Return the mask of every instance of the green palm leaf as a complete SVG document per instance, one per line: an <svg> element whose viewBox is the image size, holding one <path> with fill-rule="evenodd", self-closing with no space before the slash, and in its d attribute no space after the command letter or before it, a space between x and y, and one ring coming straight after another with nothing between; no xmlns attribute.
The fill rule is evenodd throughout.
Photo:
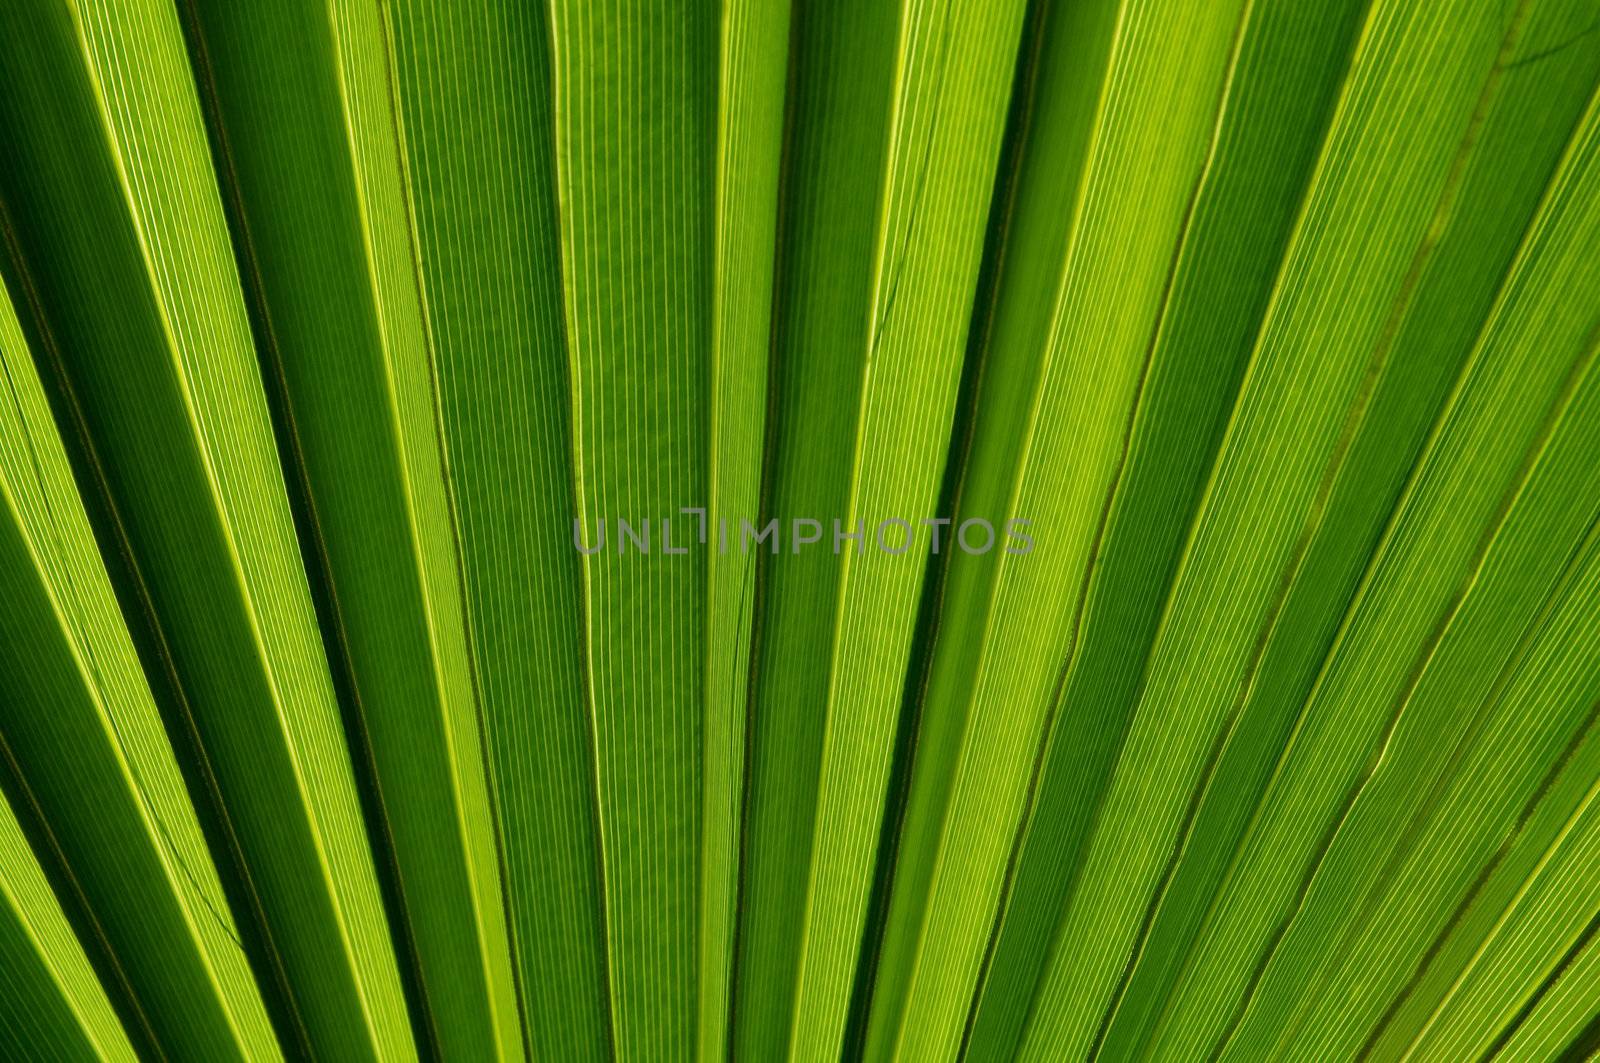
<svg viewBox="0 0 1600 1063"><path fill-rule="evenodd" d="M30 1059L1581 1059L1600 1049L1600 71L1600 12L1590 0L1223 0L1210 4L1120 0L475 0L39 0L0 12L0 752L0 1055Z"/></svg>
<svg viewBox="0 0 1600 1063"><path fill-rule="evenodd" d="M92 909L111 960L126 976L113 990L130 992L122 1007L158 1026L161 1039L194 1054L274 1054L273 1034L205 840L99 555L43 390L9 300L0 293L0 427L0 495L5 503L2 580L8 605L2 622L6 671L18 678L9 695L15 706L0 732L13 787L39 812L62 865L58 872Z"/></svg>
<svg viewBox="0 0 1600 1063"><path fill-rule="evenodd" d="M292 524L245 310L176 12L157 2L126 7L50 8L41 19L9 15L8 65L18 76L5 97L5 121L28 164L7 166L2 190L11 232L13 290L31 292L35 352L58 385L59 419L79 447L80 482L97 494L103 551L123 565L124 612L148 623L146 666L172 670L169 715L198 732L197 774L215 778L221 805L217 845L239 853L248 903L260 906L267 945L257 967L283 981L287 1012L279 1036L305 1037L354 1054L410 1049L410 1033L322 645Z"/></svg>
<svg viewBox="0 0 1600 1063"><path fill-rule="evenodd" d="M4 1030L10 1051L32 1058L94 1058L131 1061L137 1058L103 987L59 905L9 803L0 808L0 940L0 970L4 975L0 997L0 1030Z"/></svg>
<svg viewBox="0 0 1600 1063"><path fill-rule="evenodd" d="M521 1056L522 1040L462 590L433 372L426 304L409 217L404 153L386 23L373 4L261 11L261 23L232 17L225 5L196 4L193 48L207 70L216 155L223 160L242 274L254 300L257 341L268 376L281 388L279 423L305 497L303 527L317 560L311 570L326 590L322 622L358 734L357 760L370 758L369 819L377 820L380 849L392 854L392 907L425 995L425 1034L443 1051L483 1058ZM300 141L296 153L278 149L287 132ZM280 61L283 43L292 42L293 64ZM338 485L363 482L355 493Z"/></svg>

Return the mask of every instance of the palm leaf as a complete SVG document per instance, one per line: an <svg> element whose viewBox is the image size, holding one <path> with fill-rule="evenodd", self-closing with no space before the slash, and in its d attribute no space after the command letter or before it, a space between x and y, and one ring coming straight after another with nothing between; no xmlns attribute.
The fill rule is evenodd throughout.
<svg viewBox="0 0 1600 1063"><path fill-rule="evenodd" d="M202 831L99 555L11 301L0 292L0 370L5 386L0 406L0 495L5 503L3 574L7 607L2 621L6 670L19 680L8 693L16 706L0 731L13 788L27 797L18 805L37 808L62 864L58 871L93 914L89 917L109 953L104 959L122 974L114 988L132 992L123 1008L149 1018L162 1042L195 1054L274 1054L274 1037Z"/></svg>
<svg viewBox="0 0 1600 1063"><path fill-rule="evenodd" d="M0 802L0 970L4 975L0 1004L0 1026L10 1050L32 1058L94 1058L131 1061L137 1058L123 1028L30 847L10 804Z"/></svg>
<svg viewBox="0 0 1600 1063"><path fill-rule="evenodd" d="M913 516L934 512L964 349L961 319L949 311L971 301L981 256L981 229L972 224L990 198L1022 5L919 4L898 14L876 6L840 4L797 13L787 218L818 219L796 228L775 300L776 379L769 511L793 540L800 520L815 520L837 555L769 558L767 607L752 711L754 722L747 884L751 911L740 993L751 1010L734 1021L741 1050L757 1057L789 1049L805 1058L839 1052L851 1004L850 978L860 948L899 711L924 573L919 554L883 552L865 542L886 519L913 520L887 533L890 552L930 541ZM796 982L792 1003L763 987ZM810 854L797 875L796 854Z"/></svg>
<svg viewBox="0 0 1600 1063"><path fill-rule="evenodd" d="M409 1029L330 680L292 524L237 276L175 10L153 2L122 11L100 6L53 8L36 20L13 11L6 39L17 81L5 97L6 121L29 165L7 167L3 192L11 233L13 289L31 293L33 348L58 386L58 415L79 447L80 482L97 495L104 550L126 561L124 609L149 614L148 659L173 673L170 714L194 720L204 773L214 775L221 797L221 847L238 849L248 898L263 912L267 953L257 966L283 972L292 1017L282 1027L356 1055L411 1045Z"/></svg>
<svg viewBox="0 0 1600 1063"><path fill-rule="evenodd" d="M396 81L405 118L407 170L434 349L479 692L501 829L506 893L529 1037L546 1053L608 1043L609 1008L593 784L593 745L584 688L584 662L575 626L580 600L580 558L568 545L573 514L566 354L561 299L553 144L549 135L551 60L548 22L516 4L497 4L480 12L407 2L392 10Z"/></svg>
<svg viewBox="0 0 1600 1063"><path fill-rule="evenodd" d="M408 223L407 190L386 24L373 4L263 11L261 24L234 18L220 5L196 4L194 44L209 77L216 152L224 160L243 275L254 296L258 348L281 389L279 418L304 495L306 535L318 560L312 569L325 588L323 622L359 735L357 757L369 757L380 846L392 853L396 915L426 997L426 1031L442 1051L485 1057L520 1057L522 1040L462 593L432 366L425 296ZM293 128L301 143L297 153L278 150L285 131ZM290 40L298 62L285 65L277 53ZM361 480L361 492L338 488Z"/></svg>
<svg viewBox="0 0 1600 1063"><path fill-rule="evenodd" d="M1600 23L1590 0L1379 0L754 2L49 0L0 13L0 280L0 752L0 1036L20 1058L857 1059L1577 1059L1600 1051L1600 465Z"/></svg>

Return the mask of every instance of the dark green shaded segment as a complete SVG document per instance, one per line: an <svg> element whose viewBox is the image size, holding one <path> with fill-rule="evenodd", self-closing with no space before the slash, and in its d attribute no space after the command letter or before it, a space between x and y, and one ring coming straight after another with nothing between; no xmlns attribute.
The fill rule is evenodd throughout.
<svg viewBox="0 0 1600 1063"><path fill-rule="evenodd" d="M292 1044L308 1032L328 1053L353 1058L410 1052L410 1040L347 755L291 519L200 118L176 20L163 8L164 30L137 67L85 67L83 58L116 53L115 20L96 9L94 23L73 24L67 12L29 19L18 12L5 39L12 73L0 101L17 153L0 171L0 187L11 229L6 267L10 290L29 293L28 336L74 452L78 482L94 502L107 555L127 566L124 586L146 599L122 603L139 623L147 603L155 627L148 644L166 655L151 670L173 669L182 703L162 706L179 729L191 711L206 764L221 786L224 821L238 840L248 879L265 912L269 945L257 974L282 964L295 1009L279 1035ZM133 77L116 95L97 79ZM79 32L96 39L85 52Z"/></svg>
<svg viewBox="0 0 1600 1063"><path fill-rule="evenodd" d="M473 7L407 0L392 9L397 84L403 112L409 183L434 346L475 658L499 817L521 990L535 1052L546 1058L598 1057L610 1049L609 995L591 721L584 683L580 559L571 542L574 503L570 399L557 213L551 42L547 11L516 1Z"/></svg>

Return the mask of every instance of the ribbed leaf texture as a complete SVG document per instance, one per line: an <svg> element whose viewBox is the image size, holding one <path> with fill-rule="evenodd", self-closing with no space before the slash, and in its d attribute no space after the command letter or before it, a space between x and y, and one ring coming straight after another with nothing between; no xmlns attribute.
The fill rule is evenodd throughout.
<svg viewBox="0 0 1600 1063"><path fill-rule="evenodd" d="M1580 0L15 0L0 4L0 1060L866 1060L1582 1060L1600 1049L1600 5Z"/></svg>

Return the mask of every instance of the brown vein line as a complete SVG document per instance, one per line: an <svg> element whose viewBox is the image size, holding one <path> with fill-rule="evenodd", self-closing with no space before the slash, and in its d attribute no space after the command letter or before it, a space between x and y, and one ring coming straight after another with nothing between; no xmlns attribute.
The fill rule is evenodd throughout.
<svg viewBox="0 0 1600 1063"><path fill-rule="evenodd" d="M1489 861L1484 864L1426 950L1422 953L1409 980L1397 993L1358 1051L1357 1058L1368 1059L1404 1004L1415 991L1451 937L1474 906L1483 889L1524 835L1536 811L1580 749L1592 736L1600 716L1600 702L1596 702L1557 758L1550 766Z"/></svg>
<svg viewBox="0 0 1600 1063"><path fill-rule="evenodd" d="M1502 43L1500 57L1486 80L1435 206L1434 219L1418 245L1375 348L1360 389L1318 493L1316 505L1325 506L1340 467L1363 423L1379 378L1383 375L1414 295L1434 251L1444 235L1444 227L1436 223L1449 217L1458 185L1462 181L1498 84L1499 63L1515 40L1528 0L1519 0L1519 7ZM1292 576L1282 586L1269 614L1268 629L1264 630L1247 677L1243 696L1247 697L1268 640L1279 618L1294 580ZM1213 1049L1212 1060L1219 1055L1236 1031L1265 967L1264 959L1253 976L1246 994L1233 1014L1223 1036ZM1425 448L1414 461L1407 479L1408 489L1403 489L1390 513L1380 544L1386 539L1409 493L1409 485L1415 477L1427 452ZM1293 566L1297 571L1309 546L1313 529L1308 527L1297 545ZM1341 634L1362 595L1359 590L1348 606L1340 627ZM1324 669L1337 647L1339 639L1337 634L1323 656ZM1192 940L1180 970L1179 981L1193 956ZM1371 574L1376 555L1369 563L1361 584L1363 588ZM1457 388L1471 365L1470 359L1463 367L1457 381ZM1448 409L1448 404L1435 419L1435 431ZM1260 811L1265 792L1257 802L1256 815ZM1506 272L1516 261L1514 256ZM1280 757L1288 754L1287 746Z"/></svg>
<svg viewBox="0 0 1600 1063"><path fill-rule="evenodd" d="M1479 1057L1481 1063L1499 1055L1548 993L1557 983L1600 930L1600 911L1596 911L1555 965L1545 976L1534 991ZM1600 1039L1599 1015L1597 1015L1561 1053L1561 1060L1587 1057L1593 1042Z"/></svg>
<svg viewBox="0 0 1600 1063"><path fill-rule="evenodd" d="M17 819L67 921L79 941L112 1006L141 1055L146 1053L163 1060L168 1058L147 1017L142 1002L104 930L9 747L4 734L0 735L0 801L9 797Z"/></svg>
<svg viewBox="0 0 1600 1063"><path fill-rule="evenodd" d="M1592 1061L1600 1047L1600 1011L1597 1011L1559 1053L1557 1060L1561 1063L1581 1063Z"/></svg>
<svg viewBox="0 0 1600 1063"><path fill-rule="evenodd" d="M1537 615L1527 623L1484 698L1433 779L1426 796L1417 802L1405 827L1387 853L1381 869L1366 889L1357 916L1347 924L1332 955L1347 956L1351 938L1366 928L1382 901L1381 886L1392 881L1392 876L1412 853L1434 810L1456 778L1455 772L1469 751L1471 743L1488 723L1492 710L1502 702L1512 682L1531 655L1535 640L1547 630L1551 617L1581 573L1579 563L1600 524L1600 513L1590 523L1582 539L1569 550L1559 578L1546 594ZM1426 963L1442 942L1436 937L1435 946L1424 953L1410 982L1414 984L1422 975ZM1304 1003L1292 1028L1298 1031L1307 1017ZM1519 830L1534 809L1530 803L1517 823ZM1478 877L1473 892L1481 885L1490 869L1486 868ZM1571 743L1558 763L1564 763L1576 746ZM1329 971L1324 968L1318 979L1319 986L1326 982ZM1539 793L1553 781L1554 775L1548 773ZM1465 909L1459 906L1449 925L1453 925ZM1494 860L1495 864L1506 852L1504 843ZM1390 1010L1400 1005L1398 997Z"/></svg>
<svg viewBox="0 0 1600 1063"><path fill-rule="evenodd" d="M1428 814L1454 779L1450 774L1437 774L1427 796L1419 802L1405 830L1388 852L1379 874L1365 892L1360 909L1341 934L1340 945L1331 954L1345 956L1352 937L1365 928L1383 899L1378 887L1390 881L1393 874L1412 852L1418 836L1426 827ZM1503 697L1505 689L1525 661L1534 638L1543 631L1547 616L1541 616L1538 622L1529 625L1520 638L1511 658L1507 660L1495 682L1491 695L1475 714L1466 733L1458 740L1447 763L1448 768L1457 767L1465 752L1464 746L1485 725L1488 713ZM1316 994L1307 994L1288 1030L1287 1037L1296 1035L1309 1016L1307 1009ZM1552 590L1543 605L1546 614L1555 608L1567 579ZM1317 979L1318 987L1326 982L1329 971L1324 968ZM1519 826L1532 811L1531 805L1519 822ZM1575 563L1575 556L1568 559L1569 567ZM1577 574L1568 570L1568 580ZM1422 974L1420 966L1413 980ZM1505 853L1503 847L1496 860ZM1479 875L1480 883L1487 871Z"/></svg>
<svg viewBox="0 0 1600 1063"><path fill-rule="evenodd" d="M211 61L194 0L181 0L180 9L197 91L206 120L208 138L217 161L218 183L256 350L258 363L297 537L311 562L303 565L351 757L353 774L375 864L386 924L398 958L402 987L422 1057L433 1061L439 1058L436 1029L423 984L420 957L403 912L407 911L404 884L394 846L346 634L285 379L281 355L240 190L237 169L218 99ZM312 1056L308 1039L301 1050Z"/></svg>
<svg viewBox="0 0 1600 1063"><path fill-rule="evenodd" d="M1509 63L1504 68L1509 71L1522 68L1559 54L1591 35L1600 29L1600 16L1588 27L1560 43L1540 50Z"/></svg>
<svg viewBox="0 0 1600 1063"><path fill-rule="evenodd" d="M1546 449L1595 353L1593 349L1570 369L1562 391L1545 415L1539 432L1510 487L1504 493L1469 562L1470 573L1442 611L1416 659L1399 696L1359 778L1353 781L1336 815L1329 822L1316 849L1317 854L1297 890L1295 900L1276 929L1270 945L1257 964L1248 989L1234 1012L1234 1021L1217 1044L1213 1060L1231 1043L1266 971L1298 915L1340 829L1376 771L1403 714L1448 631L1476 583L1490 551L1514 505Z"/></svg>
<svg viewBox="0 0 1600 1063"><path fill-rule="evenodd" d="M18 242L7 203L0 196L0 238L28 314L25 323L41 355L35 360L47 385L49 404L67 449L74 476L113 583L117 601L153 693L167 710L160 715L174 749L190 795L204 795L195 807L212 851L225 853L228 859L217 868L231 907L249 914L241 929L250 966L261 986L264 1001L285 1051L310 1059L309 1039L256 886L207 753L141 567L135 555L64 360Z"/></svg>
<svg viewBox="0 0 1600 1063"><path fill-rule="evenodd" d="M183 854L174 843L165 820L151 799L136 758L129 753L130 748L115 714L100 696L106 687L92 644L85 638L77 645L80 632L68 629L62 633L74 640L89 675L82 677L92 682L97 701L103 702L100 715L111 730L114 745L123 756L137 802L149 816L166 850L206 911L214 918L221 929L242 950L242 943L227 920L212 904ZM32 434L24 430L23 441L42 504L49 522L49 535L58 555L64 558L68 551L58 530L62 522L58 520ZM10 368L0 352L0 377L4 378L7 394L25 430L27 422ZM50 593L63 622L83 620L76 610L54 593ZM71 602L74 607L81 600L71 566L65 566L62 574L72 595Z"/></svg>
<svg viewBox="0 0 1600 1063"><path fill-rule="evenodd" d="M1239 698L1213 743L1202 771L1201 783L1191 794L1179 832L1179 837L1164 867L1156 890L1148 903L1126 966L1096 1035L1092 1056L1097 1057L1123 1000L1173 879L1190 842L1199 812L1214 780L1216 771L1242 716L1254 676L1262 661L1279 615L1285 606L1294 578L1293 574L1280 587L1268 626L1259 633L1246 674L1251 678L1241 690ZM1332 481L1324 481L1313 504L1325 507L1332 488ZM1308 538L1302 542L1293 562L1295 576L1310 544ZM1301 214L1315 180L1308 175L1301 192ZM1328 106L1322 125L1325 136L1337 99ZM1353 51L1345 54L1346 74L1340 85L1348 84L1349 63ZM1287 254L1288 236L1279 255ZM1370 392L1361 393L1364 401Z"/></svg>
<svg viewBox="0 0 1600 1063"><path fill-rule="evenodd" d="M1091 593L1110 517L1121 488L1154 357L1172 311L1172 295L1181 263L1185 257L1200 196L1213 172L1227 106L1242 53L1243 39L1253 11L1253 0L1244 0L1233 34L1228 67L1220 83L1207 154L1190 190L1178 236L1163 284L1161 307L1148 338L1137 389L1129 414L1113 481L1104 504L1073 628L1072 658L1076 655L1081 622ZM1114 990L1098 1023L1087 1056L1097 1060L1104 1040L1141 953L1155 913L1152 906L1147 912ZM1134 719L1131 712L1125 717L1116 754L1107 763L1106 782L1112 777ZM1096 833L1104 807L1106 791L1103 783L1087 839ZM1175 867L1181 850L1173 850L1161 880L1167 881ZM1191 819L1199 807L1201 794L1192 794L1186 818ZM1147 655L1145 676L1131 705L1137 707L1147 680L1150 659ZM1206 778L1220 754L1220 745L1213 750ZM1040 986L1036 985L1030 1011L1036 1006Z"/></svg>

